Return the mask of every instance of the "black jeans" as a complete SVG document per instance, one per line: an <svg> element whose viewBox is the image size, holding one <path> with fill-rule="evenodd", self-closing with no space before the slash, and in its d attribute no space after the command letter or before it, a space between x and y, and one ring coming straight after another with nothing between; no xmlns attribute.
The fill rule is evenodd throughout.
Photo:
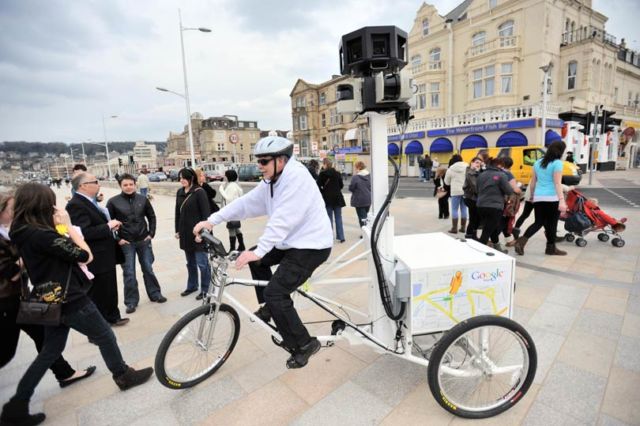
<svg viewBox="0 0 640 426"><path fill-rule="evenodd" d="M11 361L15 354L21 330L31 337L39 354L42 350L45 334L44 327L35 325L16 324L16 319L19 307L19 297L16 296L0 299L0 343L0 368L3 367ZM49 368L54 374L57 380L60 381L71 377L76 372L62 356L59 356Z"/></svg>
<svg viewBox="0 0 640 426"><path fill-rule="evenodd" d="M478 207L477 209L483 227L481 237L478 241L486 245L490 238L493 244L497 244L499 241L499 235L501 228L503 210L501 209L482 207Z"/></svg>
<svg viewBox="0 0 640 426"><path fill-rule="evenodd" d="M371 206L368 206L364 207L355 207L356 213L359 220L359 226L361 227L365 226L366 222L366 219Z"/></svg>
<svg viewBox="0 0 640 426"><path fill-rule="evenodd" d="M12 400L29 401L37 386L49 367L59 358L65 347L70 327L89 337L90 341L98 346L104 361L114 377L124 374L128 367L123 359L114 334L110 327L93 303L90 302L73 312L63 312L62 325L55 327L44 327L45 335L43 348L20 380L16 392Z"/></svg>
<svg viewBox="0 0 640 426"><path fill-rule="evenodd" d="M475 200L464 198L464 202L468 209L469 213L469 221L466 232L465 236L475 239L477 238L477 230L480 222L480 218L476 204Z"/></svg>
<svg viewBox="0 0 640 426"><path fill-rule="evenodd" d="M560 213L558 209L559 205L558 201L553 202L534 202L535 223L528 227L524 235L527 238L531 238L540 228L544 227L546 239L548 245L555 245L555 240Z"/></svg>
<svg viewBox="0 0 640 426"><path fill-rule="evenodd" d="M524 205L523 210L521 214L517 220L514 227L516 228L520 228L524 222L530 215L533 210L534 210L534 206L533 202L527 201L526 201Z"/></svg>
<svg viewBox="0 0 640 426"><path fill-rule="evenodd" d="M290 295L311 276L315 269L329 257L332 248L318 250L308 249L297 249L281 250L274 248L260 260L249 264L253 279L270 281L264 289L256 287L259 303L265 302L269 309L285 346L294 350L308 343L310 339L310 335L300 319L295 309ZM270 267L274 265L280 265L273 275Z"/></svg>
<svg viewBox="0 0 640 426"><path fill-rule="evenodd" d="M449 196L445 196L443 197L438 199L439 215L438 219L443 218L445 219L449 217L449 204L448 202L450 197Z"/></svg>
<svg viewBox="0 0 640 426"><path fill-rule="evenodd" d="M116 269L114 264L113 269L103 273L96 273L89 291L88 295L108 323L114 323L121 319L121 315L118 306L118 295Z"/></svg>

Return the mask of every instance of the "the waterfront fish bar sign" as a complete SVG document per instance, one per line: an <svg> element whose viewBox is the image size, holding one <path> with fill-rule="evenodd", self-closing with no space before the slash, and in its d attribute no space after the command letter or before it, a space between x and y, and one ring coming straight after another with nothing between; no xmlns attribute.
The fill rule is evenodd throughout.
<svg viewBox="0 0 640 426"><path fill-rule="evenodd" d="M427 131L427 137L448 136L466 134L487 132L496 131L502 131L510 129L529 128L536 126L536 119L516 120L512 121L492 123L472 125L448 128L444 129L436 129ZM547 120L548 125L550 121L551 120Z"/></svg>

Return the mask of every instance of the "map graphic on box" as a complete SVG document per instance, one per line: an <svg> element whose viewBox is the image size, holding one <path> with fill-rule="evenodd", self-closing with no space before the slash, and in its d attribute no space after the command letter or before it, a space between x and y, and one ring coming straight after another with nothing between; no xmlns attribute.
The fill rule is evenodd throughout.
<svg viewBox="0 0 640 426"><path fill-rule="evenodd" d="M492 262L475 265L462 265L456 268L436 269L413 271L412 278L412 289L411 308L413 333L427 333L448 330L461 321L474 316L489 314L493 315L510 316L512 272L512 262Z"/></svg>

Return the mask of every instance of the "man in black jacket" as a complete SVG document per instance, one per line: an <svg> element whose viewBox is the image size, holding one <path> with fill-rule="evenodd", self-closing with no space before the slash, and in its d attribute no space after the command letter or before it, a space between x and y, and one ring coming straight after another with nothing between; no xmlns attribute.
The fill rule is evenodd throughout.
<svg viewBox="0 0 640 426"><path fill-rule="evenodd" d="M121 222L110 217L107 209L99 205L95 198L99 192L100 187L97 179L93 174L83 172L76 175L72 180L72 186L76 192L66 207L73 225L80 227L84 238L92 252L95 260L88 265L89 271L94 275L92 287L88 294L95 304L107 322L115 326L125 325L130 319L122 318L118 306L118 299L116 269L116 264L123 258L122 251L116 242L117 232L120 226Z"/></svg>
<svg viewBox="0 0 640 426"><path fill-rule="evenodd" d="M123 174L119 182L122 193L111 198L107 204L107 208L112 218L119 220L122 224L119 229L119 239L118 243L124 252L123 276L125 293L124 298L127 313L134 313L140 299L135 269L136 253L138 256L142 271L145 288L149 299L154 302L163 303L167 300L162 294L158 281L152 269L154 258L151 241L155 234L156 226L156 217L150 201L144 195L136 193L136 185L135 178L129 174Z"/></svg>

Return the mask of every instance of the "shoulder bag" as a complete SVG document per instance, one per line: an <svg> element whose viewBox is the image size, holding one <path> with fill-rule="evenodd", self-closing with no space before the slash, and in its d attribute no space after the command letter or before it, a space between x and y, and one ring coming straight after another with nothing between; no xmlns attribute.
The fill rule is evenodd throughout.
<svg viewBox="0 0 640 426"><path fill-rule="evenodd" d="M21 324L26 324L48 326L54 327L60 325L62 305L64 303L69 287L73 264L71 264L68 273L65 287L63 289L60 283L50 281L42 284L35 285L32 293L30 295L23 276L21 275L22 286L21 299L18 314L16 319L16 323Z"/></svg>

